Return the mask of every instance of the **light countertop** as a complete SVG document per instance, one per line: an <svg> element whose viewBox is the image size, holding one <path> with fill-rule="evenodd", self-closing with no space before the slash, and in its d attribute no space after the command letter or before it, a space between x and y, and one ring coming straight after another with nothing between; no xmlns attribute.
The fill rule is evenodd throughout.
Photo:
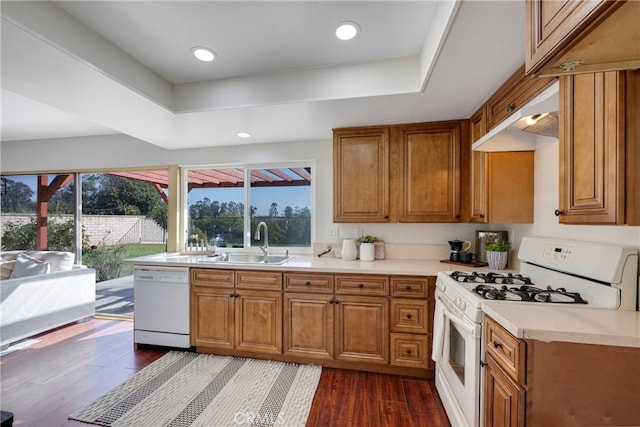
<svg viewBox="0 0 640 427"><path fill-rule="evenodd" d="M219 263L209 262L207 255L182 255L175 253L165 253L129 259L127 261L137 265L170 266L208 268L290 271L303 271L312 272L399 275L434 276L440 271L451 271L455 270L466 271L490 271L487 267L481 268L455 264L443 263L438 260L409 260L391 259L377 260L369 262L363 261L345 261L341 259L328 256L319 257L314 255L294 255L291 260L281 265L265 264Z"/></svg>
<svg viewBox="0 0 640 427"><path fill-rule="evenodd" d="M543 341L547 342L556 341L640 348L640 312L578 307L558 307L546 305L522 304L507 304L491 302L485 302L482 310L517 338Z"/></svg>
<svg viewBox="0 0 640 427"><path fill-rule="evenodd" d="M506 304L498 302L485 302L482 310L490 316L517 338L545 341L558 341L640 348L640 312L634 312L589 308L562 307L536 304ZM209 263L207 255L182 255L178 253L165 253L126 260L136 265L149 266L168 266L231 269L289 271L299 271L329 273L434 276L440 271L490 271L487 267L481 268L445 263L433 259L421 260L386 259L369 262L359 261L347 261L329 256L319 257L312 255L294 255L290 261L281 265L226 263Z"/></svg>

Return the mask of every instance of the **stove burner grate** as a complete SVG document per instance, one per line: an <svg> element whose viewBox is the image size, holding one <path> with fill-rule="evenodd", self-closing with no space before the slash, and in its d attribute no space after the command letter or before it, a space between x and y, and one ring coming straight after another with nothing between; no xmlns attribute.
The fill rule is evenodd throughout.
<svg viewBox="0 0 640 427"><path fill-rule="evenodd" d="M455 280L459 282L476 283L501 284L516 284L531 285L531 279L520 274L511 274L513 273L503 274L492 272L483 273L477 272L465 273L467 272L453 271L450 276Z"/></svg>
<svg viewBox="0 0 640 427"><path fill-rule="evenodd" d="M479 284L473 290L485 299L492 300L503 300L533 302L575 304L587 304L588 302L581 297L579 293L575 292L568 292L563 288L552 289L549 285L544 289L529 285L510 287L503 285L499 287L491 285Z"/></svg>

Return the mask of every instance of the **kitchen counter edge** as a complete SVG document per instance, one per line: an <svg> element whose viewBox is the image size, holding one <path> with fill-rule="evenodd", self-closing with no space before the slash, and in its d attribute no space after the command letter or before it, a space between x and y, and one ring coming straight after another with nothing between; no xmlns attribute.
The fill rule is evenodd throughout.
<svg viewBox="0 0 640 427"><path fill-rule="evenodd" d="M329 257L319 257L312 255L294 255L291 260L281 265L267 264L218 263L206 262L208 257L204 255L184 255L167 253L127 259L126 261L135 265L152 266L230 269L255 270L295 271L327 273L370 274L391 275L436 276L439 271L450 271L454 270L467 271L492 271L487 268L468 267L443 263L438 260L411 260L389 259L377 260L369 262L365 261L345 261L339 258Z"/></svg>
<svg viewBox="0 0 640 427"><path fill-rule="evenodd" d="M482 304L483 312L497 322L514 336L521 339L528 339L549 342L556 341L600 345L640 348L640 312L634 311L625 311L606 309L545 306L532 304L506 304L487 302Z"/></svg>

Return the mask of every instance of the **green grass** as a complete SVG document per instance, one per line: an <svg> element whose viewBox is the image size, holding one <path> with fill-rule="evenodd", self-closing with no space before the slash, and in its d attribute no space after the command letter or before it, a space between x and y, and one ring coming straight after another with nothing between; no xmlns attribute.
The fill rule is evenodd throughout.
<svg viewBox="0 0 640 427"><path fill-rule="evenodd" d="M130 258L161 253L166 252L166 244L130 244L124 245L125 255L126 253L126 258Z"/></svg>
<svg viewBox="0 0 640 427"><path fill-rule="evenodd" d="M124 245L125 253L125 259L143 256L156 254L166 252L166 244L130 244ZM133 264L126 262L127 263L122 263L122 265L120 273L120 277L130 275L133 273Z"/></svg>

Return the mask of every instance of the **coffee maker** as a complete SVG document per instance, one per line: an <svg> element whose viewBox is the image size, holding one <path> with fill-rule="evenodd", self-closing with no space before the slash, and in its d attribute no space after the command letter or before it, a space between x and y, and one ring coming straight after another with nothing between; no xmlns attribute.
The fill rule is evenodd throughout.
<svg viewBox="0 0 640 427"><path fill-rule="evenodd" d="M471 241L465 241L459 240L455 239L457 240L448 241L451 251L449 260L455 262L461 262L460 253L465 252L471 247Z"/></svg>

